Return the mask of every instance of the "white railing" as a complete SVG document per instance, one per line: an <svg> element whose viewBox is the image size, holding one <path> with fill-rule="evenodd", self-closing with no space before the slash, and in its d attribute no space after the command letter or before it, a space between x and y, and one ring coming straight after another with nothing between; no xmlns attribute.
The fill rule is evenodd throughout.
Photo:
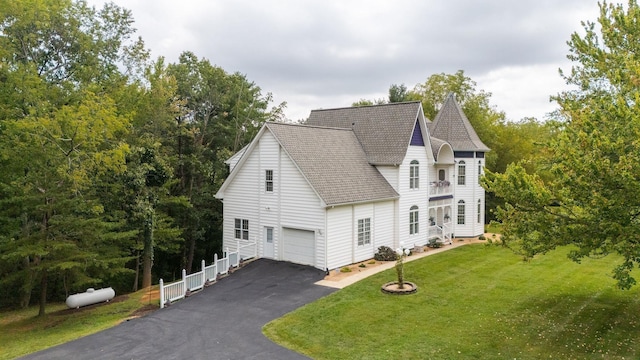
<svg viewBox="0 0 640 360"><path fill-rule="evenodd" d="M452 234L451 232L452 226L450 222L439 225L435 225L429 226L428 235L429 239L437 239L441 242L446 242L451 243L452 239Z"/></svg>
<svg viewBox="0 0 640 360"><path fill-rule="evenodd" d="M234 252L230 252L227 246L224 258L218 259L218 255L214 253L214 262L207 267L203 259L202 261L201 271L187 275L185 269L182 270L182 279L178 281L165 285L162 278L159 282L160 294L160 308L164 308L166 304L176 301L185 297L188 292L199 290L203 288L205 284L217 281L218 276L228 274L230 268L237 268L242 260L253 258L257 258L257 243L245 241L242 245L240 241L236 241L236 248Z"/></svg>
<svg viewBox="0 0 640 360"><path fill-rule="evenodd" d="M429 195L445 195L452 194L453 190L453 187L451 186L449 181L435 181L430 183Z"/></svg>

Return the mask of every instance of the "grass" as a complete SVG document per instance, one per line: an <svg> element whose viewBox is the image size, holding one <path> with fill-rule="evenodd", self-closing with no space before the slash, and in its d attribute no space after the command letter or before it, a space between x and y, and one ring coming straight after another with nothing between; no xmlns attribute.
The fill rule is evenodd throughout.
<svg viewBox="0 0 640 360"><path fill-rule="evenodd" d="M629 291L619 291L609 273L618 259L613 257L597 260L586 259L580 265L566 259L567 249L560 249L526 263L506 249L497 246L469 245L405 264L405 278L419 285L418 294L405 296L384 295L380 290L381 284L396 279L392 270L375 275L299 309L266 325L263 330L266 336L280 344L316 359L526 359L640 359L640 285Z"/></svg>
<svg viewBox="0 0 640 360"><path fill-rule="evenodd" d="M154 307L158 307L158 300L148 300L149 288L129 295L118 297L111 302L78 309L68 309L64 303L47 304L47 314L43 317L37 317L38 307L36 306L21 310L0 312L0 359L11 359L35 352L85 336L112 327L129 318L137 311Z"/></svg>
<svg viewBox="0 0 640 360"><path fill-rule="evenodd" d="M498 234L502 233L502 224L497 222L492 221L490 224L485 225L485 232L487 233L491 233Z"/></svg>

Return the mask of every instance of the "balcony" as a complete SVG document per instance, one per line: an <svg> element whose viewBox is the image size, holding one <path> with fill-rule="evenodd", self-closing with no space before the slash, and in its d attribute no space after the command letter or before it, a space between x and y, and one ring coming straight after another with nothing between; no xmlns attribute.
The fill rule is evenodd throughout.
<svg viewBox="0 0 640 360"><path fill-rule="evenodd" d="M434 181L430 183L429 195L434 196L443 195L447 195L452 194L453 190L453 188L448 180L441 180L439 181Z"/></svg>

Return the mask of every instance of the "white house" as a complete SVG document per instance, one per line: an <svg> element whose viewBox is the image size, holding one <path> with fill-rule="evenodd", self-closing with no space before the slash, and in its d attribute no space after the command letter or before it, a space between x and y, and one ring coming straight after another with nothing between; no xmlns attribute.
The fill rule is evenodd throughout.
<svg viewBox="0 0 640 360"><path fill-rule="evenodd" d="M258 241L258 256L309 265L328 270L372 258L378 247L384 245L395 248L402 242L406 247L425 244L431 239L449 243L452 236L470 237L482 234L484 227L484 191L478 181L484 167L485 153L490 150L480 140L453 96L449 95L433 123L425 118L420 101L312 111L305 125L299 125L270 122L265 124L250 144L228 160L230 174L216 195L223 203L224 247L235 248L237 241Z"/></svg>

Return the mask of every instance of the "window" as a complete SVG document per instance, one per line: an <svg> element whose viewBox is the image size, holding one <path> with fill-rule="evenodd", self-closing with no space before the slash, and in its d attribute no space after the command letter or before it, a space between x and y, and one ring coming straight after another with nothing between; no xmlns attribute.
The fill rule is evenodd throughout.
<svg viewBox="0 0 640 360"><path fill-rule="evenodd" d="M410 209L410 224L409 222L410 228L410 233L411 235L420 233L419 232L419 217L418 206L413 205Z"/></svg>
<svg viewBox="0 0 640 360"><path fill-rule="evenodd" d="M479 198L477 206L477 223L481 223L481 201Z"/></svg>
<svg viewBox="0 0 640 360"><path fill-rule="evenodd" d="M272 244L273 242L273 228L269 227L270 228L266 228L266 242Z"/></svg>
<svg viewBox="0 0 640 360"><path fill-rule="evenodd" d="M371 243L370 220L370 218L366 218L364 219L359 219L358 222L358 246L362 246L367 245Z"/></svg>
<svg viewBox="0 0 640 360"><path fill-rule="evenodd" d="M446 174L444 169L440 169L438 173L438 180L440 181L444 181L446 177Z"/></svg>
<svg viewBox="0 0 640 360"><path fill-rule="evenodd" d="M466 170L465 163L464 161L460 161L458 167L458 179L457 184L460 185L465 185L466 183Z"/></svg>
<svg viewBox="0 0 640 360"><path fill-rule="evenodd" d="M482 183L480 182L482 174L482 164L480 160L478 163L478 184Z"/></svg>
<svg viewBox="0 0 640 360"><path fill-rule="evenodd" d="M236 217L235 222L235 239L249 240L249 220L247 219L237 219Z"/></svg>
<svg viewBox="0 0 640 360"><path fill-rule="evenodd" d="M465 223L465 204L464 200L460 200L458 203L457 220L457 224L460 225L464 225Z"/></svg>
<svg viewBox="0 0 640 360"><path fill-rule="evenodd" d="M268 192L273 192L273 170L265 170L265 191Z"/></svg>
<svg viewBox="0 0 640 360"><path fill-rule="evenodd" d="M412 160L410 164L410 189L418 189L419 187L419 162L416 160Z"/></svg>

